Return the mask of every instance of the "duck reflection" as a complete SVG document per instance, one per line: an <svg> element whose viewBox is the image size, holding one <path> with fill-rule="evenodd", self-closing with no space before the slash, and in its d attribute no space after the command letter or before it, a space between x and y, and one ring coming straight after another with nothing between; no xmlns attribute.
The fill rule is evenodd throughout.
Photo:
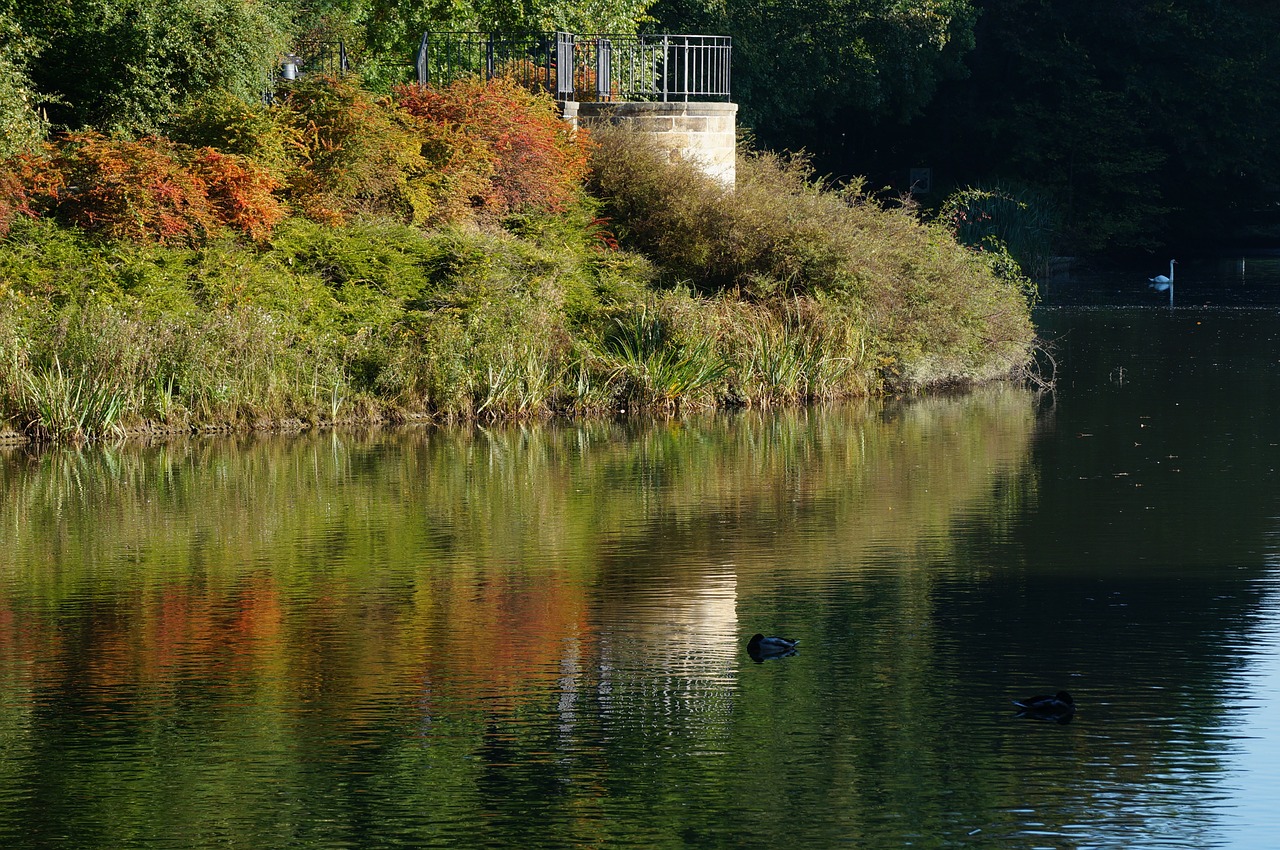
<svg viewBox="0 0 1280 850"><path fill-rule="evenodd" d="M1064 725L1071 722L1074 716L1075 708L1074 701L1071 695L1065 691L1060 691L1055 695L1037 695L1021 700L1013 700L1014 705L1018 707L1017 717L1049 721Z"/></svg>

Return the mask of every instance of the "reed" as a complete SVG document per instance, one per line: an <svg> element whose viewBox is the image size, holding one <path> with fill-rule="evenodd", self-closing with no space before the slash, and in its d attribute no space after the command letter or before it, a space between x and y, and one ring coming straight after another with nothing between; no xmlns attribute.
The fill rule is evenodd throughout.
<svg viewBox="0 0 1280 850"><path fill-rule="evenodd" d="M703 339L691 344L681 343L672 336L666 320L645 305L639 311L615 319L604 340L604 354L613 360L617 374L623 378L622 396L631 403L677 411L683 406L705 406L715 402L715 390L730 368L720 357L712 339Z"/></svg>
<svg viewBox="0 0 1280 850"><path fill-rule="evenodd" d="M100 376L92 375L85 369L73 374L65 372L56 356L49 366L26 371L23 375L24 397L21 402L25 409L17 417L26 420L26 431L38 440L79 443L121 434L120 420L126 406L126 395Z"/></svg>

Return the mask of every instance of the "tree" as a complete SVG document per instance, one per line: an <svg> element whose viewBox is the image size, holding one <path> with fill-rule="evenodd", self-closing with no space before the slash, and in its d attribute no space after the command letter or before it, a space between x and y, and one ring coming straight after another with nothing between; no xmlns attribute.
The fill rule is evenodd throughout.
<svg viewBox="0 0 1280 850"><path fill-rule="evenodd" d="M278 56L288 45L288 18L271 4L245 0L0 0L0 5L33 39L38 53L30 67L31 80L39 91L55 96L45 102L52 123L72 129L84 127L135 132L151 132L189 96L221 87L247 99L258 97Z"/></svg>
<svg viewBox="0 0 1280 850"><path fill-rule="evenodd" d="M808 148L820 155L842 148L841 137L851 124L874 122L898 124L918 114L930 102L940 82L964 73L961 59L972 44L974 12L969 0L722 0L662 0L652 10L662 28L671 31L702 30L731 35L734 40L733 73L734 98L741 104L743 122L753 128L761 142L773 147Z"/></svg>
<svg viewBox="0 0 1280 850"><path fill-rule="evenodd" d="M305 29L320 21L330 28L354 23L361 45L361 73L371 87L382 90L409 79L415 54L423 33L429 31L500 33L544 32L562 30L578 33L634 33L653 0L526 0L520 4L499 0L429 0L419 3L405 3L400 0L329 0L311 6L301 27Z"/></svg>
<svg viewBox="0 0 1280 850"><path fill-rule="evenodd" d="M1142 247L1169 240L1218 240L1238 231L1271 202L1280 183L1273 164L1280 159L1280 5L1252 0L1186 0L1116 4L1102 0L976 0L981 13L968 79L944 86L925 117L906 133L907 147L957 181L1009 180L1036 185L1056 197L1070 238L1067 248Z"/></svg>
<svg viewBox="0 0 1280 850"><path fill-rule="evenodd" d="M4 10L0 9L0 160L34 146L44 135L44 121L36 109L36 98L28 73L28 64L35 51L35 43Z"/></svg>

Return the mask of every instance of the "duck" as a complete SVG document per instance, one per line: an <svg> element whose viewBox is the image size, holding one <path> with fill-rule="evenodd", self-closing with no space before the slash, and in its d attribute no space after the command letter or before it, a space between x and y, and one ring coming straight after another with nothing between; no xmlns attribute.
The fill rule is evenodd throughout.
<svg viewBox="0 0 1280 850"><path fill-rule="evenodd" d="M1014 700L1013 704L1019 708L1018 716L1038 719L1049 720L1064 724L1070 722L1074 714L1075 708L1074 701L1070 693L1062 690L1053 695L1038 695L1019 700Z"/></svg>
<svg viewBox="0 0 1280 850"><path fill-rule="evenodd" d="M767 637L760 633L755 633L748 642L747 651L754 661L760 662L767 658L780 658L795 655L798 641L781 637L771 636Z"/></svg>

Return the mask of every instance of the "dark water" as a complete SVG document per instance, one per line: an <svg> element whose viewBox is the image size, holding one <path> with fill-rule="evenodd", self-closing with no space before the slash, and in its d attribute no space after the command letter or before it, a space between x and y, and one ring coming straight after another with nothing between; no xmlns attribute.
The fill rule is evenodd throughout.
<svg viewBox="0 0 1280 850"><path fill-rule="evenodd" d="M1280 310L1193 305L1191 272L1173 311L1134 288L1094 278L1049 292L1051 305L1120 286L1110 308L1046 306L1038 321L1057 346L1059 390L1051 397L1004 386L953 398L804 412L727 414L686 421L221 439L0 457L0 847L182 847L1262 847L1280 834L1280 734L1273 705L1280 690L1280 611L1274 585L1280 557L1280 433L1273 398L1280 362ZM1080 708L1068 725L1016 718L1010 699L1067 688ZM797 656L754 664L744 649L755 630L801 638Z"/></svg>

